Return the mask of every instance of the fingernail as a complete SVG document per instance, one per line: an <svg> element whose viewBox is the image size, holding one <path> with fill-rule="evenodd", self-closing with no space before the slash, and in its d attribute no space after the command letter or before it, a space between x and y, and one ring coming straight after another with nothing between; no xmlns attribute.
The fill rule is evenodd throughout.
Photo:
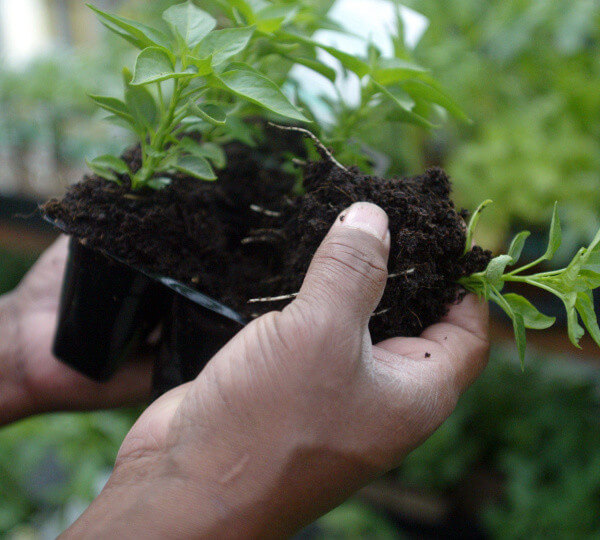
<svg viewBox="0 0 600 540"><path fill-rule="evenodd" d="M377 238L381 241L386 241L386 236L389 234L388 229L388 215L379 207L371 203L360 202L352 205L338 217L336 225L340 226L353 228L361 230Z"/></svg>

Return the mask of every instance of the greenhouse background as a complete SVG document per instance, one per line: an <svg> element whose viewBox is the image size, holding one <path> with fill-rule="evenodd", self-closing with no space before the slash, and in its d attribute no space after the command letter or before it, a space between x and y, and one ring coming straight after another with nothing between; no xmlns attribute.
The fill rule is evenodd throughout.
<svg viewBox="0 0 600 540"><path fill-rule="evenodd" d="M405 50L435 76L472 120L466 123L448 117L430 132L410 125L383 131L376 121L359 125L360 137L384 152L386 174L409 175L434 165L442 166L453 176L456 204L472 210L486 197L496 201L482 220L478 241L500 250L512 234L525 227L532 231L531 255L544 250L544 232L555 201L559 201L565 241L556 263L560 265L574 254L567 248L587 242L600 225L600 4L592 0L560 0L553 2L509 0L439 2L435 0L402 1ZM301 533L301 538L457 538L590 537L600 535L600 353L588 337L580 351L572 348L561 325L539 338L531 333L525 370L520 370L508 322L495 312L492 323L493 348L488 370L461 401L456 412L428 442L408 457L401 467ZM119 92L121 64L130 61L131 51L105 32L81 0L0 0L0 293L11 289L54 236L36 213L37 204L85 175L85 159L105 152L121 150L127 135L108 125L86 94ZM119 445L139 410L53 415L29 419L0 430L0 534L8 538L53 538L85 508L107 479ZM319 37L345 47L365 47L369 39L382 49L390 47L389 2L382 0L336 1L331 15L361 36L349 44L332 34ZM96 6L152 21L172 1L95 0ZM296 74L302 96L324 114L330 114L319 94L328 88L308 80L300 69ZM539 306L560 317L560 307L539 298ZM350 103L354 97L351 82L341 89Z"/></svg>

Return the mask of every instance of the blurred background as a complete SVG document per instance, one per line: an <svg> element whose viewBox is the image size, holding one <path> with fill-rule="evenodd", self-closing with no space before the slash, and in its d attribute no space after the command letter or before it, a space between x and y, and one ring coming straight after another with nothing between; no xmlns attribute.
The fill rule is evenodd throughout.
<svg viewBox="0 0 600 540"><path fill-rule="evenodd" d="M388 131L364 126L361 136L389 156L391 174L413 174L430 165L442 165L453 177L457 204L472 209L484 198L496 201L483 220L478 241L497 250L505 246L510 234L525 227L532 231L531 252L543 251L544 233L554 201L558 199L564 227L564 248L555 264L560 265L600 226L600 3L595 0L557 0L548 3L529 0L454 0L403 0L404 40L413 57L430 70L472 119L471 125L450 120L431 132L408 126ZM357 496L301 533L301 538L600 538L600 353L588 339L578 351L569 346L565 328L557 325L540 339L530 332L527 366L521 372L511 343L512 329L501 316L494 316L492 327L494 346L489 366L481 380L465 395L451 419L397 470L360 492ZM119 92L121 66L131 64L132 51L104 31L81 0L0 0L0 293L12 289L54 235L35 215L37 202L60 193L85 172L84 159L127 146L127 135L106 124L85 93ZM77 414L58 414L29 419L0 430L0 536L17 539L53 538L81 512L106 481L120 443L139 410ZM385 38L389 3L382 0L335 2L335 17L375 41ZM149 21L174 1L94 0L99 7ZM558 308L540 297L538 306L549 313Z"/></svg>

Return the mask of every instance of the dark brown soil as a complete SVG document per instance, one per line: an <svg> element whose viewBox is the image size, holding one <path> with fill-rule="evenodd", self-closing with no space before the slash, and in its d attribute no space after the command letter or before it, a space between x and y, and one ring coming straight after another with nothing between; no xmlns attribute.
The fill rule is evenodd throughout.
<svg viewBox="0 0 600 540"><path fill-rule="evenodd" d="M238 145L228 147L228 167L220 173L217 183L199 182L185 177L174 177L172 185L162 191L131 195L127 189L95 177L86 177L84 181L72 187L61 201L51 200L42 209L47 215L64 223L72 234L85 240L88 246L109 251L131 263L184 282L252 317L273 309L281 309L287 302L248 304L248 299L284 295L298 291L313 254L339 213L355 201L371 201L385 209L390 218L392 245L389 266L390 278L382 301L370 325L374 339L379 340L396 335L413 336L441 318L460 293L458 278L484 268L491 255L477 247L463 257L465 234L464 216L456 211L450 197L450 181L441 169L432 169L418 177L387 180L344 171L325 161L308 163L304 171L305 196L291 196L295 177L282 171L283 153L269 148L252 149ZM139 151L125 153L125 159L134 166L139 166Z"/></svg>

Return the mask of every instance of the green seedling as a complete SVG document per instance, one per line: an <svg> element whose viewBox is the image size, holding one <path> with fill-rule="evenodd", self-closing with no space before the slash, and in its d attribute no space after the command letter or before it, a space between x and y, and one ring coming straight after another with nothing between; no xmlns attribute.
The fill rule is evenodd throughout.
<svg viewBox="0 0 600 540"><path fill-rule="evenodd" d="M308 120L287 98L278 85L247 63L229 61L248 47L257 27L240 24L236 27L217 30L217 20L190 1L170 7L162 16L168 27L168 33L102 11L92 6L104 26L141 50L137 58L134 73L124 70L125 91L124 99L96 95L90 96L97 105L111 113L108 120L128 129L137 136L142 152L142 167L134 173L120 157L101 156L88 163L91 169L101 177L119 183L127 176L133 191L145 188L159 189L169 184L171 175L177 171L201 180L216 180L215 168L224 167L225 155L220 145L211 141L211 135L227 122L228 115L235 113L240 101L246 101L292 121L303 122ZM191 127L202 134L202 143L184 135Z"/></svg>
<svg viewBox="0 0 600 540"><path fill-rule="evenodd" d="M555 318L544 315L523 296L513 293L501 293L506 283L523 283L543 290L558 297L563 303L566 309L568 325L568 335L572 343L577 347L585 332L580 323L579 318L596 343L600 346L600 330L594 310L592 291L600 286L600 230L596 235L588 247L582 247L568 265L561 269L536 273L527 272L544 262L551 260L561 244L561 226L555 203L550 227L548 244L545 253L534 261L515 268L519 260L525 243L530 233L526 231L521 232L514 237L506 254L499 255L491 260L485 270L460 279L460 283L465 289L499 305L512 321L520 359L523 366L526 344L526 329L543 330L553 326ZM484 201L473 214L468 227L465 250L470 249L474 231L482 211L492 201Z"/></svg>

